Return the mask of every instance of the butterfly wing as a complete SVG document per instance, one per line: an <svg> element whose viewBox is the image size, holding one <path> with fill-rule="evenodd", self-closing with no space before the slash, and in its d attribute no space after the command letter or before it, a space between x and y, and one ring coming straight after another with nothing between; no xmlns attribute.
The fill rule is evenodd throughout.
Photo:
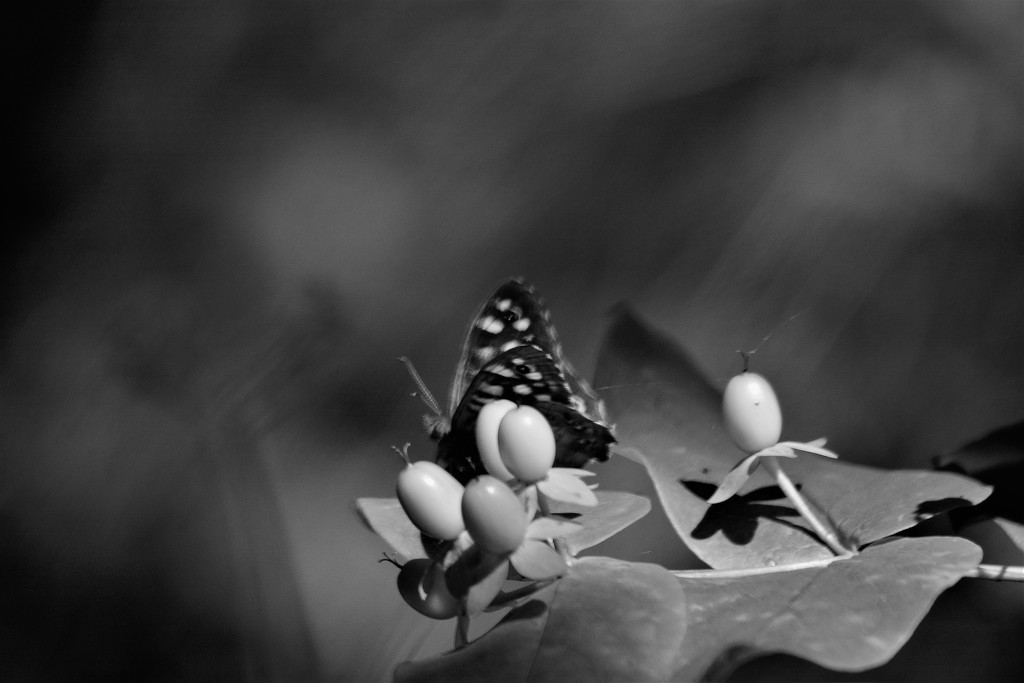
<svg viewBox="0 0 1024 683"><path fill-rule="evenodd" d="M550 312L536 290L521 278L512 278L504 283L491 295L471 322L461 356L449 394L448 416L453 416L473 380L483 367L505 351L520 345L534 345L549 354L560 371L569 391L571 407L594 421L607 422L603 404L588 383L578 375L567 360L550 319Z"/></svg>
<svg viewBox="0 0 1024 683"><path fill-rule="evenodd" d="M605 423L592 420L582 413L569 406L551 402L537 403L534 407L543 414L553 429L556 439L556 456L554 465L558 467L581 468L591 461L603 462L608 460L610 446L616 441L609 427Z"/></svg>
<svg viewBox="0 0 1024 683"><path fill-rule="evenodd" d="M580 467L591 459L604 460L608 459L608 445L615 441L606 425L589 419L573 407L573 394L560 368L551 355L537 346L525 345L506 350L482 367L473 377L452 417L450 430L440 438L437 462L464 483L485 472L477 449L475 433L476 420L483 405L494 400L507 399L522 405L533 405L545 415L556 436L556 466Z"/></svg>
<svg viewBox="0 0 1024 683"><path fill-rule="evenodd" d="M458 407L478 373L502 353L517 346L534 345L551 354L550 316L543 303L532 288L521 279L514 278L507 281L495 290L472 320L466 334L462 352L449 393L448 415L453 418Z"/></svg>

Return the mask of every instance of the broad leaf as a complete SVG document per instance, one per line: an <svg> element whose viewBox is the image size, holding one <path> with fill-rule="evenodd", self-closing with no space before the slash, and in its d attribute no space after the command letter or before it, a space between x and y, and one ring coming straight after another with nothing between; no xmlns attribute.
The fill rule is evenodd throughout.
<svg viewBox="0 0 1024 683"><path fill-rule="evenodd" d="M536 594L536 598L513 610L492 630L464 648L430 659L401 665L395 673L395 681L641 681L666 680L672 676L687 629L687 607L679 580L658 565L630 563L606 558L582 558L574 566L571 574Z"/></svg>
<svg viewBox="0 0 1024 683"><path fill-rule="evenodd" d="M508 574L508 560L502 559L494 562L493 558L489 564L481 564L481 568L487 571L479 571L472 581L466 588L465 610L467 615L472 617L480 614L487 610L504 585ZM446 574L446 580L453 578L451 574L458 574L458 567L454 572L450 570ZM449 586L459 583L457 578L454 582L449 580ZM453 595L460 594L453 591Z"/></svg>
<svg viewBox="0 0 1024 683"><path fill-rule="evenodd" d="M960 507L979 503L990 495L992 488L962 475L921 470L886 470L817 458L801 458L785 465L786 473L802 487L802 493L817 504L836 524L840 533L862 546L907 529L938 514Z"/></svg>
<svg viewBox="0 0 1024 683"><path fill-rule="evenodd" d="M359 498L356 502L356 510L367 527L383 539L398 555L398 560L400 564L412 559L428 557L422 534L412 523L396 498Z"/></svg>
<svg viewBox="0 0 1024 683"><path fill-rule="evenodd" d="M565 575L569 569L561 555L547 544L539 540L527 539L509 558L512 565L519 574L526 579L539 580L553 579Z"/></svg>
<svg viewBox="0 0 1024 683"><path fill-rule="evenodd" d="M547 477L535 484L541 493L552 502L589 506L597 505L597 499L593 491L579 477L572 474L573 470L564 470L560 468L553 468L549 472Z"/></svg>
<svg viewBox="0 0 1024 683"><path fill-rule="evenodd" d="M627 492L603 491L596 492L598 503L596 507L571 505L558 503L552 505L552 511L557 514L574 515L573 520L581 524L583 528L565 539L569 552L573 555L598 544L616 534L646 515L650 510L651 505L648 498Z"/></svg>
<svg viewBox="0 0 1024 683"><path fill-rule="evenodd" d="M649 329L627 311L622 311L609 330L599 358L597 384L616 388L603 392L622 444L639 451L672 525L690 549L713 568L772 566L825 559L833 555L805 524L764 469L753 473L734 498L712 507L706 502L744 455L729 439L720 416L721 397L676 343ZM958 506L976 503L988 496L990 488L965 477L946 473L881 470L805 455L780 464L808 498L856 545L863 545L908 528L932 516Z"/></svg>
<svg viewBox="0 0 1024 683"><path fill-rule="evenodd" d="M566 537L578 533L582 530L582 526L577 522L557 517L537 517L530 524L527 530L527 538L546 540Z"/></svg>
<svg viewBox="0 0 1024 683"><path fill-rule="evenodd" d="M677 679L721 678L742 661L767 653L789 653L838 671L860 671L885 664L908 640L939 594L979 563L981 549L966 540L953 537L897 538L868 548L850 559L836 560L827 566L740 577L715 577L715 572L691 573L679 579L686 592L690 611L690 630L678 658Z"/></svg>

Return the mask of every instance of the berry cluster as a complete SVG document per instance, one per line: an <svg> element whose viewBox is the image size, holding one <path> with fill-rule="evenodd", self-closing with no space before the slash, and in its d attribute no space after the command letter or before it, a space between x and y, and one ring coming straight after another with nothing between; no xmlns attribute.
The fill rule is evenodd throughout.
<svg viewBox="0 0 1024 683"><path fill-rule="evenodd" d="M499 399L483 406L474 427L477 445L487 474L475 478L464 486L437 464L426 461L411 463L398 475L397 497L408 518L423 535L429 558L408 561L398 576L398 590L409 605L426 616L437 619L476 615L494 604L507 579L531 582L548 582L567 573L572 560L563 539L582 528L580 524L550 511L553 502L592 506L598 504L595 494L580 478L593 474L583 470L553 467L557 443L550 425L538 409Z"/></svg>

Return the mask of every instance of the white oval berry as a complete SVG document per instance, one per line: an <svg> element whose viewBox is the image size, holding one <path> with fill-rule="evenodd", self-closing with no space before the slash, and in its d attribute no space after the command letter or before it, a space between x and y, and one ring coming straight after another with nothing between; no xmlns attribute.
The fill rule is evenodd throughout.
<svg viewBox="0 0 1024 683"><path fill-rule="evenodd" d="M482 407L478 415L476 425L476 442L482 463L489 474L504 482L512 481L515 477L502 462L499 450L498 439L498 431L500 422L505 415L516 408L516 403L505 399L500 399L488 403Z"/></svg>
<svg viewBox="0 0 1024 683"><path fill-rule="evenodd" d="M472 538L481 548L492 553L502 555L510 553L518 548L523 542L529 522L523 504L506 484L489 475L483 475L470 482L466 487L462 502L462 516L465 521L467 530Z"/></svg>
<svg viewBox="0 0 1024 683"><path fill-rule="evenodd" d="M734 442L743 450L749 453L753 453L777 444L781 433L782 421L781 410L776 396L771 386L765 378L755 373L745 372L732 378L726 387L723 398L723 412L727 429Z"/></svg>
<svg viewBox="0 0 1024 683"><path fill-rule="evenodd" d="M554 463L556 448L555 438L549 423L539 411L529 406L522 406L505 414L497 429L497 442L501 459L507 469L519 480L526 483L532 483L544 479Z"/></svg>
<svg viewBox="0 0 1024 683"><path fill-rule="evenodd" d="M434 463L426 461L419 461L409 465L399 474L396 488L399 501L409 518L420 531L430 537L442 540L454 540L465 528L461 512L461 504L464 491L464 487L442 468Z"/></svg>

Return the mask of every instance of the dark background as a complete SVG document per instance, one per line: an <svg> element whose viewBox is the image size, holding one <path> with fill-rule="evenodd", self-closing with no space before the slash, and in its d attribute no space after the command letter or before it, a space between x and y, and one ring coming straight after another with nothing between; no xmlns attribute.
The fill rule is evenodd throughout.
<svg viewBox="0 0 1024 683"><path fill-rule="evenodd" d="M755 369L770 377L784 406L786 438L827 437L850 460L886 467L928 467L930 457L1024 415L1024 135L1024 6L1021 2L953 2L438 3L374 5L85 2L30 10L8 24L8 165L12 173L0 329L0 677L7 679L382 678L396 661L444 648L451 631L413 615L393 589L394 568L376 563L384 546L358 524L350 506L357 496L390 496L400 462L388 446L411 440L414 458L432 457L399 355L410 355L436 394L445 394L466 325L483 298L508 275L525 275L545 294L571 359L590 376L610 306L624 300L688 348L720 386L741 367L736 352L775 332L755 357ZM1003 637L1020 630L1019 592L969 593L944 613L942 644L912 642L902 664L867 677L1008 676L1020 670L1019 648ZM635 538L636 551L686 561L672 538L650 532ZM621 462L606 471L605 488L642 488L637 473ZM794 677L792 660L753 672Z"/></svg>

